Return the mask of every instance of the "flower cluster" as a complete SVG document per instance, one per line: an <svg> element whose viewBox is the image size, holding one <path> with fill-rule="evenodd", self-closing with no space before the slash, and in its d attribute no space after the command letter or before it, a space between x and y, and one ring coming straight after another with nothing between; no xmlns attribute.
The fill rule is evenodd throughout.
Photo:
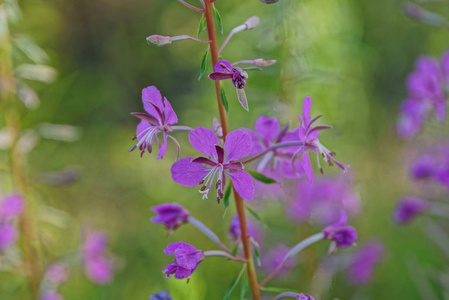
<svg viewBox="0 0 449 300"><path fill-rule="evenodd" d="M13 194L8 196L7 196L0 200L0 251L6 249L14 244L18 237L15 221L22 213L24 209L24 202L21 196L17 194Z"/></svg>
<svg viewBox="0 0 449 300"><path fill-rule="evenodd" d="M397 131L400 136L404 138L409 138L415 135L423 125L423 123L432 110L434 112L437 120L441 122L445 120L446 116L446 99L445 90L449 85L449 51L447 51L440 62L431 57L420 57L415 64L415 70L407 77L407 86L408 94L407 98L403 103L401 107L401 114L397 126Z"/></svg>
<svg viewBox="0 0 449 300"><path fill-rule="evenodd" d="M114 267L110 256L107 252L108 241L105 235L99 232L92 231L86 234L83 244L82 251L83 258L86 275L87 275L89 279L96 283L101 284L105 284L111 281L114 273Z"/></svg>

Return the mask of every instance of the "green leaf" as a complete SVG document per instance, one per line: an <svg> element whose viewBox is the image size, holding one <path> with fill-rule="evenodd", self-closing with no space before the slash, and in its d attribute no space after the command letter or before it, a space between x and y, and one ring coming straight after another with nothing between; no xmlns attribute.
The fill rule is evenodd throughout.
<svg viewBox="0 0 449 300"><path fill-rule="evenodd" d="M261 287L262 292L263 291L276 293L291 292L297 293L301 293L300 291L293 289L289 288L271 287Z"/></svg>
<svg viewBox="0 0 449 300"><path fill-rule="evenodd" d="M273 179L269 178L262 174L258 172L251 170L245 169L253 178L259 181L264 183L269 184L277 183L278 182Z"/></svg>
<svg viewBox="0 0 449 300"><path fill-rule="evenodd" d="M238 242L233 249L232 252L232 256L236 257L235 256L237 255L238 249L238 244L239 246Z"/></svg>
<svg viewBox="0 0 449 300"><path fill-rule="evenodd" d="M223 34L223 29L222 20L221 16L219 12L215 7L214 5L213 10L214 16L217 21L218 27L221 34Z"/></svg>
<svg viewBox="0 0 449 300"><path fill-rule="evenodd" d="M238 275L236 276L227 290L223 299L224 300L228 300L232 292L240 280L246 269L246 263L242 268Z"/></svg>
<svg viewBox="0 0 449 300"><path fill-rule="evenodd" d="M200 73L198 79L199 80L201 79L205 71L207 64L207 60L209 52L209 48L208 48L202 59L201 65L200 68Z"/></svg>
<svg viewBox="0 0 449 300"><path fill-rule="evenodd" d="M225 217L227 210L227 209L229 206L229 201L231 193L231 184L229 184L226 188L224 193L223 200L224 205L225 209L223 214L223 218Z"/></svg>
<svg viewBox="0 0 449 300"><path fill-rule="evenodd" d="M227 115L229 112L229 105L227 99L227 98L224 87L221 84L220 87L220 94L222 103L225 108Z"/></svg>
<svg viewBox="0 0 449 300"><path fill-rule="evenodd" d="M257 266L260 267L261 265L260 255L256 247L254 245L253 247L253 251Z"/></svg>
<svg viewBox="0 0 449 300"><path fill-rule="evenodd" d="M267 227L264 223L261 217L253 210L249 207L250 206L245 205L245 209L258 221L266 228Z"/></svg>
<svg viewBox="0 0 449 300"><path fill-rule="evenodd" d="M199 37L201 33L206 27L206 19L204 15L205 14L203 14L200 20L197 31L197 37Z"/></svg>
<svg viewBox="0 0 449 300"><path fill-rule="evenodd" d="M245 300L246 298L247 293L249 289L249 283L248 279L247 274L244 274L244 276L242 280L241 285L240 300Z"/></svg>

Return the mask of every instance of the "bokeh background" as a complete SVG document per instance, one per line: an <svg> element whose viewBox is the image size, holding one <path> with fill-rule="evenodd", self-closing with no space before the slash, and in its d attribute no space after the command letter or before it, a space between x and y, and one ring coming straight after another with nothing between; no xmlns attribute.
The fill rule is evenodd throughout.
<svg viewBox="0 0 449 300"><path fill-rule="evenodd" d="M57 208L58 222L37 211L46 257L56 257L78 247L81 227L88 225L103 230L110 238L110 250L120 257L121 269L110 284L99 286L90 283L80 271L60 290L66 299L148 299L149 294L167 288L175 299L220 299L239 269L238 264L213 257L203 262L188 285L185 281L166 280L160 270L171 260L162 253L167 243L182 240L205 250L213 249L214 245L190 226L183 226L167 239L165 229L149 222L151 206L176 200L230 243L227 231L234 209L232 205L223 219L223 207L212 199L202 201L195 190L176 185L171 179L169 169L177 154L172 144L163 161L156 161L154 154L140 158L138 152L128 153L138 121L128 113L141 110L141 89L155 84L171 102L182 125L211 127L212 117L218 117L212 82L205 77L198 82L199 66L206 47L198 43L184 40L162 48L147 45L145 38L152 34L171 35L196 34L200 14L187 9L174 0L75 0L24 0L19 3L24 15L17 28L31 37L48 52L58 73L57 81L48 85L34 84L42 103L38 108L23 112L23 128L32 128L43 122L78 126L81 138L71 144L43 139L29 156L29 172L33 181L33 198L39 205ZM424 130L427 138L419 137L411 142L401 141L394 132L400 104L405 96L404 80L413 67L414 60L421 54L440 56L448 46L447 30L412 21L403 14L401 0L283 0L273 5L266 5L256 0L240 1L216 1L226 32L255 14L262 20L256 29L236 35L222 54L229 61L258 58L277 59L277 64L263 71L251 71L246 90L250 104L250 113L245 112L238 104L231 85L226 83L230 108L230 128L251 127L260 114L278 117L282 122L295 121L304 96L311 95L314 101L313 114L323 113L325 124L332 124L336 129L322 134L324 143L337 153L340 160L350 165L355 188L361 195L362 211L350 221L358 229L360 243L374 237L385 244L386 258L376 271L371 284L360 288L350 284L343 273L338 273L322 299L421 299L413 280L413 272L408 266L411 256L430 268L440 269L446 262L439 249L430 243L419 221L408 227L397 227L390 219L395 200L403 194L425 194L424 190L414 187L407 175L412 152L431 142L428 137L441 138L445 132L432 123ZM266 244L278 242L281 237L288 246L321 229L315 224L290 222L280 201L274 199L257 204L257 198L252 204L268 225ZM324 242L306 251L299 259L299 267L287 277L273 281L270 285L295 288L307 292L311 291L311 278L321 258L325 256L328 244ZM26 287L21 279L10 274L0 274L0 299L24 299ZM75 183L56 187L42 184L42 172L62 170L68 166L78 170L81 176ZM425 7L446 16L449 12L449 4L429 3ZM183 132L175 134L183 146L183 156L193 153ZM327 174L339 173L335 168L325 168ZM4 190L8 189L8 176L4 176Z"/></svg>

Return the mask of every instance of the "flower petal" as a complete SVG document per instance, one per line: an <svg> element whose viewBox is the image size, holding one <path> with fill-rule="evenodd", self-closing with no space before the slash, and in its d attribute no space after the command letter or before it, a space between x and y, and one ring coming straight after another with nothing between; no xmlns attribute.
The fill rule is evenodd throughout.
<svg viewBox="0 0 449 300"><path fill-rule="evenodd" d="M226 172L227 175L231 178L233 185L235 189L241 197L245 199L251 201L254 197L254 193L255 191L253 179L251 177L246 171L242 170L235 172Z"/></svg>
<svg viewBox="0 0 449 300"><path fill-rule="evenodd" d="M302 162L302 166L305 173L310 182L313 182L314 178L313 168L312 167L309 154L307 151L303 153Z"/></svg>
<svg viewBox="0 0 449 300"><path fill-rule="evenodd" d="M171 168L172 179L179 184L186 186L191 187L198 185L208 173L209 169L204 166L200 163L190 162L194 158L188 157L181 159L173 164Z"/></svg>
<svg viewBox="0 0 449 300"><path fill-rule="evenodd" d="M249 111L249 108L246 95L244 89L242 88L243 89L236 88L236 92L237 92L238 99L243 108L247 111Z"/></svg>
<svg viewBox="0 0 449 300"><path fill-rule="evenodd" d="M197 251L195 247L187 243L180 241L181 242L177 242L168 244L164 250L164 253L167 255L174 255L176 250L179 248L193 252Z"/></svg>
<svg viewBox="0 0 449 300"><path fill-rule="evenodd" d="M137 126L136 131L136 135L139 141L140 140L145 136L145 133L142 133L142 132L150 127L153 127L146 121L142 120Z"/></svg>
<svg viewBox="0 0 449 300"><path fill-rule="evenodd" d="M192 270L183 268L179 266L178 266L174 275L174 278L178 279L182 279L187 278L193 273L194 269Z"/></svg>
<svg viewBox="0 0 449 300"><path fill-rule="evenodd" d="M219 145L219 141L214 131L211 129L203 127L198 127L189 132L189 140L192 145L196 150L205 155L211 157L215 160L217 160L216 150L215 149L215 145Z"/></svg>
<svg viewBox="0 0 449 300"><path fill-rule="evenodd" d="M142 99L145 111L146 111L151 115L158 119L160 121L162 121L159 116L154 106L158 107L160 111L163 111L164 107L163 106L162 98L161 94L158 89L154 86L150 86L145 88L142 90Z"/></svg>
<svg viewBox="0 0 449 300"><path fill-rule="evenodd" d="M161 146L160 146L158 154L157 159L158 160L163 158L167 148L167 139L168 135L164 132L163 136L164 138L164 140Z"/></svg>
<svg viewBox="0 0 449 300"><path fill-rule="evenodd" d="M177 116L172 107L169 101L164 97L164 106L165 106L164 110L165 120L165 124L169 124L170 125L175 124L179 121L178 120Z"/></svg>
<svg viewBox="0 0 449 300"><path fill-rule="evenodd" d="M279 135L280 131L280 125L277 119L273 117L274 118L270 118L266 116L260 116L257 120L255 124L255 129L258 134L264 139L266 143L270 143Z"/></svg>
<svg viewBox="0 0 449 300"><path fill-rule="evenodd" d="M251 136L243 130L236 130L231 132L227 135L226 140L224 145L225 151L225 163L243 158L249 155L252 149L252 145Z"/></svg>
<svg viewBox="0 0 449 300"><path fill-rule="evenodd" d="M216 81L230 79L234 76L233 75L229 73L214 72L210 74L209 73L209 78Z"/></svg>
<svg viewBox="0 0 449 300"><path fill-rule="evenodd" d="M232 74L232 70L233 68L231 63L225 60L221 60L217 62L217 63L214 67L214 71L217 72L224 73L228 73Z"/></svg>
<svg viewBox="0 0 449 300"><path fill-rule="evenodd" d="M312 100L310 96L304 98L303 107L303 111L302 116L303 114L303 120L306 126L308 125L311 119L310 116L311 116L311 112Z"/></svg>

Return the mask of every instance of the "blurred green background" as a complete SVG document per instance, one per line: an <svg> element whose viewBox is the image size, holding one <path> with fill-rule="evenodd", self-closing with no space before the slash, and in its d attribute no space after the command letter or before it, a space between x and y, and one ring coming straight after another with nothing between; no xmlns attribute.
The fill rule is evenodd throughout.
<svg viewBox="0 0 449 300"><path fill-rule="evenodd" d="M40 203L68 213L63 228L41 221L47 258L56 257L78 246L81 228L87 224L109 233L111 251L122 258L122 267L110 285L96 286L82 276L75 276L60 290L66 299L148 299L149 294L165 289L170 291L174 299L220 299L239 269L238 264L217 258L206 259L189 282L165 279L160 270L172 260L162 253L167 243L182 240L204 250L215 249L214 245L191 226L183 226L168 238L163 227L150 223L150 205L177 201L228 241L227 230L234 211L233 205L223 219L223 207L211 199L202 201L195 190L176 185L171 179L169 169L176 156L175 148L169 141L169 150L162 161L156 161L155 155L128 153L138 121L128 113L141 110L141 89L154 84L170 100L182 125L211 126L212 117L218 117L212 82L205 77L198 82L199 66L206 46L192 41L180 41L162 48L149 46L144 39L151 34L169 35L196 34L200 14L187 9L174 0L75 0L19 1L24 14L18 29L30 36L50 54L52 64L59 72L57 80L49 85L35 84L42 103L37 109L24 112L24 128L31 128L42 122L61 123L78 126L82 132L82 138L73 144L42 140L29 157L29 172L36 180L42 171L62 170L67 166L77 166L81 172L80 181L63 187L50 187L35 181L34 198ZM363 211L351 222L359 231L360 243L374 236L384 242L387 253L371 284L365 287L355 287L348 283L344 274L338 274L323 299L421 299L407 267L407 257L416 256L420 262L439 269L444 261L438 248L433 247L423 232L419 221L408 227L397 228L389 218L396 198L411 193L412 185L406 175L410 148L429 141L420 137L412 142L403 142L396 137L394 128L399 106L405 95L404 81L417 56L424 54L439 56L448 46L447 30L421 24L404 17L400 0L283 0L273 5L266 5L256 0L241 1L219 0L216 5L222 15L225 33L255 14L262 20L256 29L236 35L221 55L231 61L256 58L277 59L277 64L263 71L251 71L246 90L250 105L250 113L245 112L238 104L232 86L226 83L230 108L230 128L252 127L258 115L264 114L295 123L304 96L311 95L314 101L313 113L324 113L324 122L336 128L322 135L323 143L338 154L340 160L351 165L355 185L362 195ZM267 224L267 244L271 242L270 236L285 237L284 243L290 245L321 229L310 224L296 225L290 224L280 203L274 200L255 207ZM328 244L324 242L304 252L297 269L287 277L273 281L270 285L294 288L311 293L312 275L321 257L325 257ZM24 292L11 296L15 291L23 289L19 278L12 278L10 274L1 274L0 299L23 299ZM449 12L448 4L429 3L425 7L446 16ZM183 146L183 157L193 153L183 132L175 134ZM431 126L425 133L439 137L438 129ZM325 172L334 174L338 170L326 168Z"/></svg>

